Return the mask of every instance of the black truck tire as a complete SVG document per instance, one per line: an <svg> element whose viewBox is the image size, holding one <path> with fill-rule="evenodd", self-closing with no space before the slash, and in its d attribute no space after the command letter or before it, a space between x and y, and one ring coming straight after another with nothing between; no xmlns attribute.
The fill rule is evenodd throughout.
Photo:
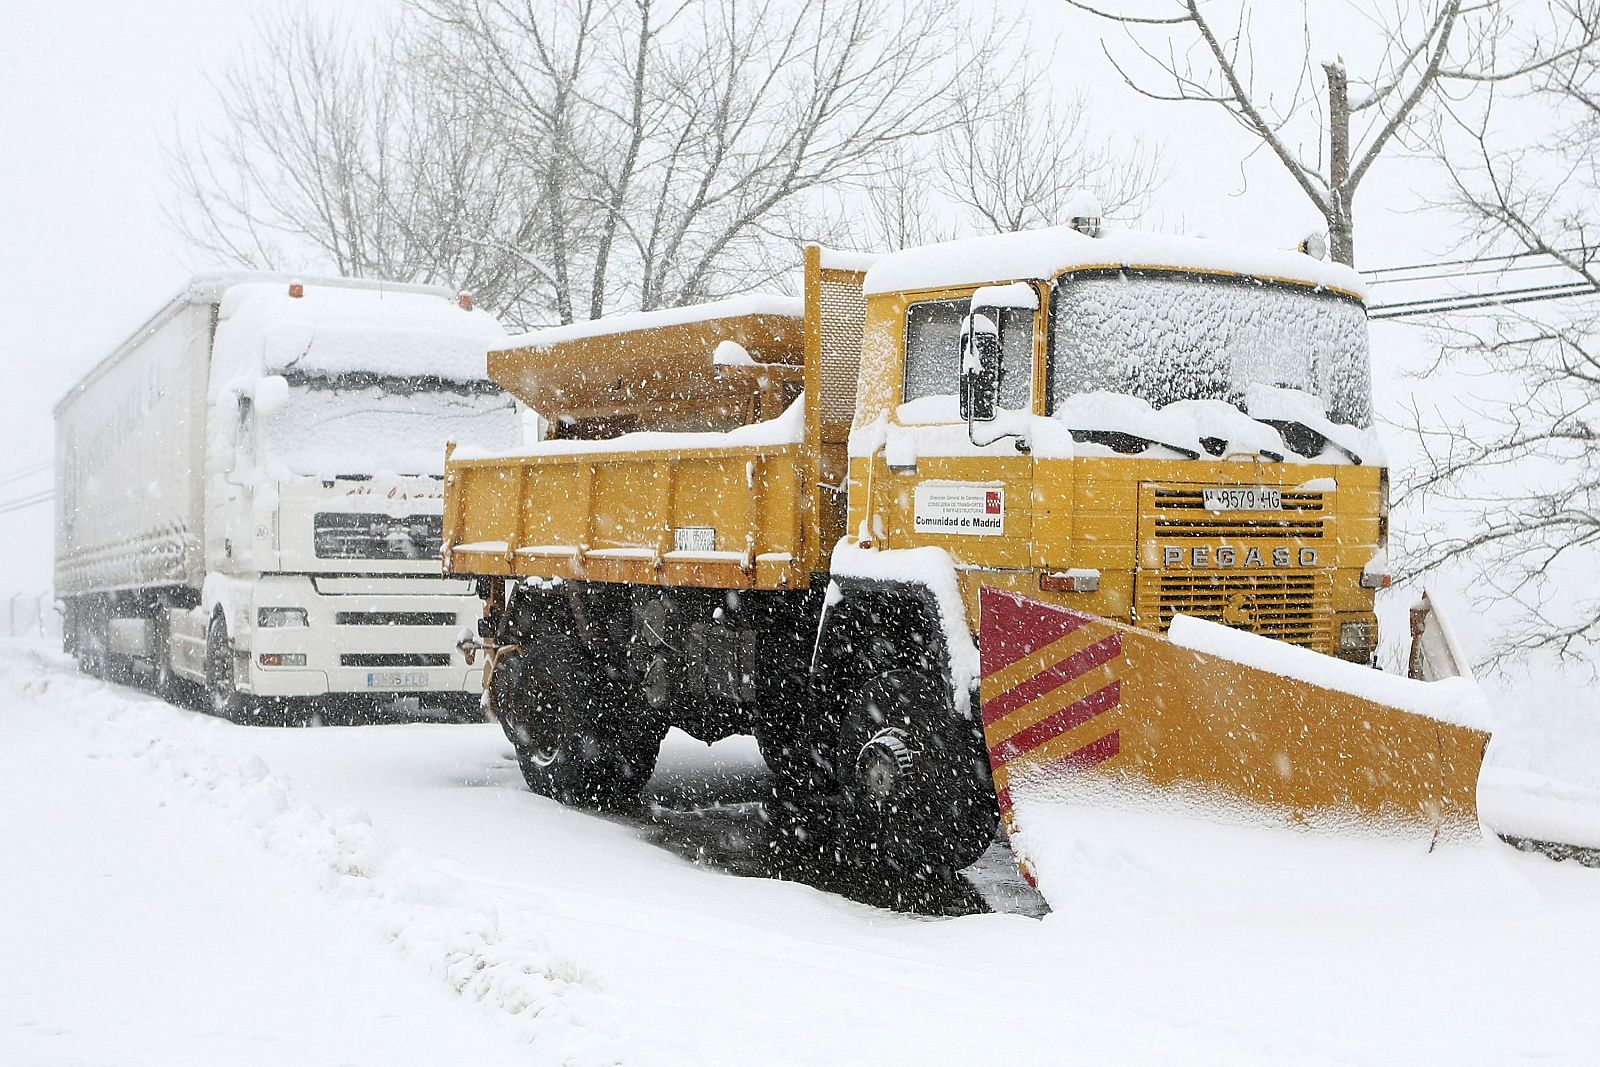
<svg viewBox="0 0 1600 1067"><path fill-rule="evenodd" d="M287 711L284 702L264 700L238 690L234 672L235 656L232 642L221 615L212 619L207 632L206 661L206 709L215 716L246 725L281 726L287 723Z"/></svg>
<svg viewBox="0 0 1600 1067"><path fill-rule="evenodd" d="M855 707L841 725L838 768L846 799L846 833L860 864L887 869L903 878L945 878L977 861L995 837L998 813L980 724L957 713L948 681L916 670L898 669L876 676L862 689Z"/></svg>
<svg viewBox="0 0 1600 1067"><path fill-rule="evenodd" d="M898 882L948 879L977 860L993 840L998 824L998 812L978 708L958 712L949 673L949 660L935 602L920 589L879 587L849 592L824 621L818 652L817 700L836 731L831 753L832 774L843 801L837 827L840 842L858 866Z"/></svg>
<svg viewBox="0 0 1600 1067"><path fill-rule="evenodd" d="M539 641L534 652L511 651L498 657L492 679L495 707L528 786L534 792L566 804L612 810L634 806L653 772L665 730L634 721L620 721L604 697L606 680L575 640L565 635L551 635Z"/></svg>

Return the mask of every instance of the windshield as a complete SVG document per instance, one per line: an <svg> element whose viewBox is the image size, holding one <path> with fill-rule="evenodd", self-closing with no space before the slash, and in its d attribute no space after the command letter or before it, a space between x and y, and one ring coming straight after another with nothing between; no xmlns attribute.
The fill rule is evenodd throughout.
<svg viewBox="0 0 1600 1067"><path fill-rule="evenodd" d="M344 378L292 377L286 401L270 415L262 418L264 463L279 474L317 477L443 474L446 440L497 448L514 447L520 439L520 420L513 399L486 383L465 384L425 379L388 379L368 375Z"/></svg>
<svg viewBox="0 0 1600 1067"><path fill-rule="evenodd" d="M1222 400L1242 408L1246 391L1253 385L1299 390L1321 399L1331 421L1366 428L1372 415L1366 310L1355 299L1292 285L1231 277L1130 270L1070 276L1058 283L1053 297L1049 400L1052 413L1071 395L1101 391L1137 397L1158 408L1179 400Z"/></svg>

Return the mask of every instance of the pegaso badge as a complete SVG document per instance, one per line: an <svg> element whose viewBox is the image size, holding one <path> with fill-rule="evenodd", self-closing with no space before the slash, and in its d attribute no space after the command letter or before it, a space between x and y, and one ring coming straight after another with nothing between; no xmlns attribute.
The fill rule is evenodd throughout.
<svg viewBox="0 0 1600 1067"><path fill-rule="evenodd" d="M1188 547L1170 545L1162 547L1162 568L1167 569L1179 568L1204 569L1288 568L1313 568L1318 565L1319 553L1315 547L1280 546L1266 549L1253 546L1242 550L1229 545Z"/></svg>

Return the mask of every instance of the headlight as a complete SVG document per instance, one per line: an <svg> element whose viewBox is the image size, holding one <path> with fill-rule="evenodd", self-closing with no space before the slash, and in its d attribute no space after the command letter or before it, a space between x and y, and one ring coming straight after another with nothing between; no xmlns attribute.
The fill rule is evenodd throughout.
<svg viewBox="0 0 1600 1067"><path fill-rule="evenodd" d="M1374 624L1370 621L1343 622L1340 627L1340 650L1349 651L1367 650L1375 645Z"/></svg>
<svg viewBox="0 0 1600 1067"><path fill-rule="evenodd" d="M262 628L308 627L308 617L306 609L295 607L263 607L258 609L257 625Z"/></svg>

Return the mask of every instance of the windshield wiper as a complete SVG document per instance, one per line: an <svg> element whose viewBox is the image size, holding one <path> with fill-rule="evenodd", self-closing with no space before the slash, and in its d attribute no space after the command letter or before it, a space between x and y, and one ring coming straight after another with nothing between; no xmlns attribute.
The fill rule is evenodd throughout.
<svg viewBox="0 0 1600 1067"><path fill-rule="evenodd" d="M1330 444L1343 453L1356 465L1363 465L1362 458L1346 446L1302 422L1291 420L1278 420L1258 419L1263 423L1276 429L1290 449L1305 458L1315 458Z"/></svg>
<svg viewBox="0 0 1600 1067"><path fill-rule="evenodd" d="M1135 454L1152 445L1157 445L1178 453L1188 459L1200 459L1200 453L1192 449L1156 439L1120 430L1091 430L1068 428L1075 442L1102 444L1121 454Z"/></svg>
<svg viewBox="0 0 1600 1067"><path fill-rule="evenodd" d="M1212 457L1223 458L1226 454L1230 442L1224 438L1207 436L1199 439L1202 446ZM1257 450L1258 454L1273 462L1282 462L1285 458L1283 454L1269 449L1262 448Z"/></svg>

